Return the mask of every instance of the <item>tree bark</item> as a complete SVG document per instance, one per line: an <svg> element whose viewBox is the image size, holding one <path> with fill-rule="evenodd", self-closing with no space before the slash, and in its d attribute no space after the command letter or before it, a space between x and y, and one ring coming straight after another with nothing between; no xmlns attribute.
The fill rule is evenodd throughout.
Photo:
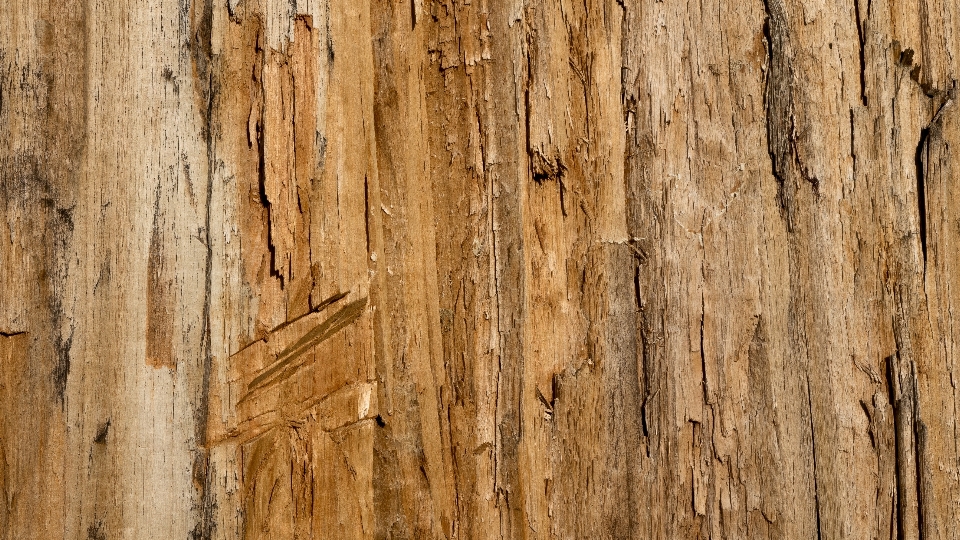
<svg viewBox="0 0 960 540"><path fill-rule="evenodd" d="M957 431L960 282L960 127L955 100L960 61L960 5L951 0L748 1L524 0L326 0L0 0L0 538L245 538L792 538L960 539L960 436Z"/></svg>

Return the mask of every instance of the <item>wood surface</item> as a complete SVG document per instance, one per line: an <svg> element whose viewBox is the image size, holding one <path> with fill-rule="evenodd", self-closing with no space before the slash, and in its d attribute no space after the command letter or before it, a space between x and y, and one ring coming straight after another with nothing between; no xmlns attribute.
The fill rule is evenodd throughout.
<svg viewBox="0 0 960 540"><path fill-rule="evenodd" d="M960 365L960 142L956 84L960 68L960 4L952 0L124 0L0 0L0 539L675 539L960 539Z"/></svg>

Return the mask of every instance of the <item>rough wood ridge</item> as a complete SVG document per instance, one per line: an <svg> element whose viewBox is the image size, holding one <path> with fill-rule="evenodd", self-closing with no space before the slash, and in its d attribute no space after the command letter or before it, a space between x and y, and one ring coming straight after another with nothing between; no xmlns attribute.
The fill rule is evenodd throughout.
<svg viewBox="0 0 960 540"><path fill-rule="evenodd" d="M952 0L350 0L0 0L0 539L243 538L580 539L767 538L960 539L960 323L960 118L956 101L960 62L960 4Z"/></svg>

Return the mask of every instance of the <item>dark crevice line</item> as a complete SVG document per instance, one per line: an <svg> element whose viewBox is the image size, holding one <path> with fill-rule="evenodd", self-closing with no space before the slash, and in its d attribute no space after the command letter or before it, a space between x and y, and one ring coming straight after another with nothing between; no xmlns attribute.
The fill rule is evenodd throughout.
<svg viewBox="0 0 960 540"><path fill-rule="evenodd" d="M538 182L542 182L543 178L538 179L535 175L534 158L534 150L531 146L531 125L530 118L531 114L530 93L530 88L534 83L534 70L532 64L531 53L536 54L536 49L530 50L533 46L533 42L527 29L526 40L525 57L526 78L524 82L524 128L525 146L527 154L528 164L527 170Z"/></svg>
<svg viewBox="0 0 960 540"><path fill-rule="evenodd" d="M274 331L285 327L296 322L312 313L318 312L330 305L346 297L350 291L339 292L323 300L309 313L291 320L286 323L279 325Z"/></svg>
<svg viewBox="0 0 960 540"><path fill-rule="evenodd" d="M309 316L319 312L349 295L350 291L338 292L323 300L315 307L308 312L278 325L267 332L267 336L273 334ZM242 347L235 352L231 354L231 357L241 353L245 350L259 342L264 341L265 337L253 341Z"/></svg>
<svg viewBox="0 0 960 540"><path fill-rule="evenodd" d="M928 238L927 219L926 184L927 171L929 160L929 145L932 133L937 133L944 113L952 106L956 91L956 80L952 85L947 94L947 98L939 107L928 125L921 130L915 154L919 232L923 262L923 275L926 276Z"/></svg>
<svg viewBox="0 0 960 540"><path fill-rule="evenodd" d="M640 371L639 375L640 383L640 424L641 432L644 438L649 438L649 432L646 418L647 408L647 403L650 397L649 384L649 372L648 359L649 351L644 308L641 292L640 277L640 264L638 263L635 270L634 283L634 290L638 321L639 334L640 360ZM647 457L649 457L649 444L645 444L646 448Z"/></svg>
<svg viewBox="0 0 960 540"><path fill-rule="evenodd" d="M903 539L909 535L914 538L923 538L921 487L922 469L918 445L916 422L919 418L916 382L916 365L911 361L902 366L905 361L901 355L902 346L901 337L895 332L896 352L887 358L888 377L890 384L893 411L896 488L896 507L898 538ZM910 372L905 379L900 372L903 367L909 368ZM896 332L896 321L893 328Z"/></svg>
<svg viewBox="0 0 960 540"><path fill-rule="evenodd" d="M703 382L703 397L705 406L709 403L707 376L707 364L705 356L704 341L704 329L705 307L705 300L703 292L701 288L701 312L699 334L700 350L700 354ZM701 273L704 271L701 267ZM704 287L702 283L700 287Z"/></svg>
<svg viewBox="0 0 960 540"><path fill-rule="evenodd" d="M922 540L925 536L925 513L931 509L925 507L924 500L925 491L924 484L925 471L923 461L926 443L926 428L920 417L920 408L917 371L916 362L910 362L910 376L909 393L912 404L912 421L913 449L917 498L917 524L918 538Z"/></svg>
<svg viewBox="0 0 960 540"><path fill-rule="evenodd" d="M267 236L267 246L270 256L270 262L269 275L279 279L281 289L285 288L284 274L280 271L277 260L277 250L274 240L273 208L266 191L266 150L265 146L266 132L264 119L266 107L266 98L263 86L263 78L262 71L264 67L266 52L258 47L256 52L260 54L256 61L261 63L260 76L256 75L256 68L253 82L259 91L259 109L260 113L256 127L257 132L258 166L258 182L260 203L266 212L267 224L266 228Z"/></svg>
<svg viewBox="0 0 960 540"><path fill-rule="evenodd" d="M789 34L786 11L782 0L763 0L766 16L763 26L763 32L767 46L767 70L765 79L764 104L766 120L768 153L771 163L771 171L778 184L777 197L781 215L786 222L788 231L793 231L794 211L794 190L789 183L789 165L793 160L790 155L793 147L792 138L792 67L788 58Z"/></svg>
<svg viewBox="0 0 960 540"><path fill-rule="evenodd" d="M372 211L370 207L369 188L369 179L367 173L364 176L364 198L365 218L364 222L365 224L365 238L366 252L368 256L372 255L371 250L371 231L370 233Z"/></svg>
<svg viewBox="0 0 960 540"><path fill-rule="evenodd" d="M866 93L866 88L865 67L866 63L865 58L865 37L863 27L864 21L861 15L860 4L860 0L854 0L855 6L855 13L858 36L860 74L860 87L861 101L863 106L868 106L868 101Z"/></svg>
<svg viewBox="0 0 960 540"><path fill-rule="evenodd" d="M634 287L635 303L638 313L643 314L644 308L642 298L641 288L640 281L640 266L639 262L635 268L634 283Z"/></svg>
<svg viewBox="0 0 960 540"><path fill-rule="evenodd" d="M925 491L923 485L924 474L923 459L926 441L926 430L920 419L916 382L914 377L913 391L914 397L914 420L913 424L914 440L914 451L916 472L917 504L917 519L919 538L922 540L925 536L925 515L930 509L925 506L924 501Z"/></svg>
<svg viewBox="0 0 960 540"><path fill-rule="evenodd" d="M850 153L853 164L853 173L854 187L856 186L856 182L858 169L855 134L856 133L855 114L853 108L849 109L850 133Z"/></svg>
<svg viewBox="0 0 960 540"><path fill-rule="evenodd" d="M566 188L562 178L558 178L559 190L559 198L561 213L564 218L568 216L566 208L565 197L565 192Z"/></svg>
<svg viewBox="0 0 960 540"><path fill-rule="evenodd" d="M339 311L310 331L293 344L289 346L279 353L275 362L249 383L247 396L253 391L260 387L267 386L288 374L299 369L300 364L293 364L304 352L328 339L360 317L367 303L367 298L365 297L345 306Z"/></svg>
<svg viewBox="0 0 960 540"><path fill-rule="evenodd" d="M927 161L927 156L928 141L930 133L930 127L922 128L915 154L916 179L917 187L917 197L919 224L919 233L923 262L924 276L926 275L927 255L927 250L928 240L927 235L925 183L925 165Z"/></svg>
<svg viewBox="0 0 960 540"><path fill-rule="evenodd" d="M895 479L894 485L896 504L896 527L898 540L903 540L906 523L903 500L903 461L902 457L904 452L900 434L902 421L900 411L901 405L897 389L899 385L898 367L896 365L899 361L899 342L897 353L887 358L887 364L889 384L889 398L893 411L894 434L893 432Z"/></svg>
<svg viewBox="0 0 960 540"><path fill-rule="evenodd" d="M816 445L816 433L812 397L810 386L809 374L808 372L807 379L808 407L810 418L811 447L812 451L814 490L814 499L816 518L817 539L822 538L821 519L821 510L819 489L818 482L818 469Z"/></svg>

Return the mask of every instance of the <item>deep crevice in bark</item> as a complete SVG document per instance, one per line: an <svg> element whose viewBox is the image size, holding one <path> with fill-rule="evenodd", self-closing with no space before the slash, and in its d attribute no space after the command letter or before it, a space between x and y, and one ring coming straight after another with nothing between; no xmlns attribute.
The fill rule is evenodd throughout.
<svg viewBox="0 0 960 540"><path fill-rule="evenodd" d="M709 404L708 386L707 379L707 363L706 356L704 351L705 347L704 330L705 306L705 299L702 289L703 285L701 283L701 309L699 329L699 337L701 368L702 369L703 399L705 405ZM701 276L703 272L702 265L701 265Z"/></svg>
<svg viewBox="0 0 960 540"><path fill-rule="evenodd" d="M257 124L256 128L258 133L258 155L259 191L260 203L265 210L267 221L266 225L267 241L267 247L269 254L269 270L270 276L280 280L280 288L284 289L284 277L277 267L277 251L273 237L273 226L272 215L273 211L266 190L266 177L265 136L262 118ZM261 103L261 111L264 107Z"/></svg>
<svg viewBox="0 0 960 540"><path fill-rule="evenodd" d="M895 454L897 514L896 519L899 538L922 538L922 505L920 484L922 465L917 452L916 422L918 418L915 365L909 361L906 366L900 366L904 361L900 352L901 344L899 338L895 336L897 343L897 352L887 358L888 378L890 383L891 403L893 410L894 441ZM910 367L910 372L906 377L902 376L901 367Z"/></svg>
<svg viewBox="0 0 960 540"><path fill-rule="evenodd" d="M646 329L645 313L640 284L640 267L642 263L638 263L635 268L634 283L634 291L638 322L639 338L639 365L638 381L640 426L642 437L649 438L649 432L647 422L647 406L650 396L649 381L650 381L648 361L649 355L649 347ZM647 458L649 456L649 443L646 447Z"/></svg>
<svg viewBox="0 0 960 540"><path fill-rule="evenodd" d="M766 118L768 153L771 161L772 173L778 183L778 202L782 216L785 220L789 231L793 231L795 207L794 197L796 189L790 182L789 165L793 160L791 154L793 145L792 138L793 117L792 102L792 67L788 58L789 32L786 11L782 0L764 0L766 16L763 28L767 49L767 72L765 78L764 103Z"/></svg>
<svg viewBox="0 0 960 540"><path fill-rule="evenodd" d="M919 226L919 234L924 271L926 274L927 252L928 239L927 236L927 225L926 221L927 217L925 187L925 167L927 144L930 133L930 128L928 127L921 130L919 141L915 153L916 180Z"/></svg>
<svg viewBox="0 0 960 540"><path fill-rule="evenodd" d="M861 14L860 5L860 0L854 0L854 8L858 38L859 68L860 90L861 102L864 107L868 106L868 99L866 93L866 68L865 49L864 20Z"/></svg>
<svg viewBox="0 0 960 540"><path fill-rule="evenodd" d="M853 179L854 185L856 184L858 168L858 162L856 148L856 127L854 110L851 108L849 111L850 133L850 154L853 164Z"/></svg>
<svg viewBox="0 0 960 540"><path fill-rule="evenodd" d="M806 380L808 406L808 410L810 417L810 422L811 452L813 468L814 491L813 495L816 519L816 530L818 539L822 538L821 517L821 505L819 493L818 468L818 462L816 452L816 431L814 417L812 395L810 384L809 373Z"/></svg>
<svg viewBox="0 0 960 540"><path fill-rule="evenodd" d="M918 506L917 515L919 538L922 539L925 537L926 527L925 519L927 513L931 511L925 500L925 492L924 479L926 470L924 466L925 447L926 439L926 428L920 419L919 404L915 379L913 389L915 406L913 427L914 433L914 450L916 470L917 496Z"/></svg>
<svg viewBox="0 0 960 540"><path fill-rule="evenodd" d="M371 213L369 191L369 179L366 174L364 177L364 201L365 217L364 221L365 227L365 240L366 252L368 256L372 256L371 247L371 236L370 231L371 219Z"/></svg>

